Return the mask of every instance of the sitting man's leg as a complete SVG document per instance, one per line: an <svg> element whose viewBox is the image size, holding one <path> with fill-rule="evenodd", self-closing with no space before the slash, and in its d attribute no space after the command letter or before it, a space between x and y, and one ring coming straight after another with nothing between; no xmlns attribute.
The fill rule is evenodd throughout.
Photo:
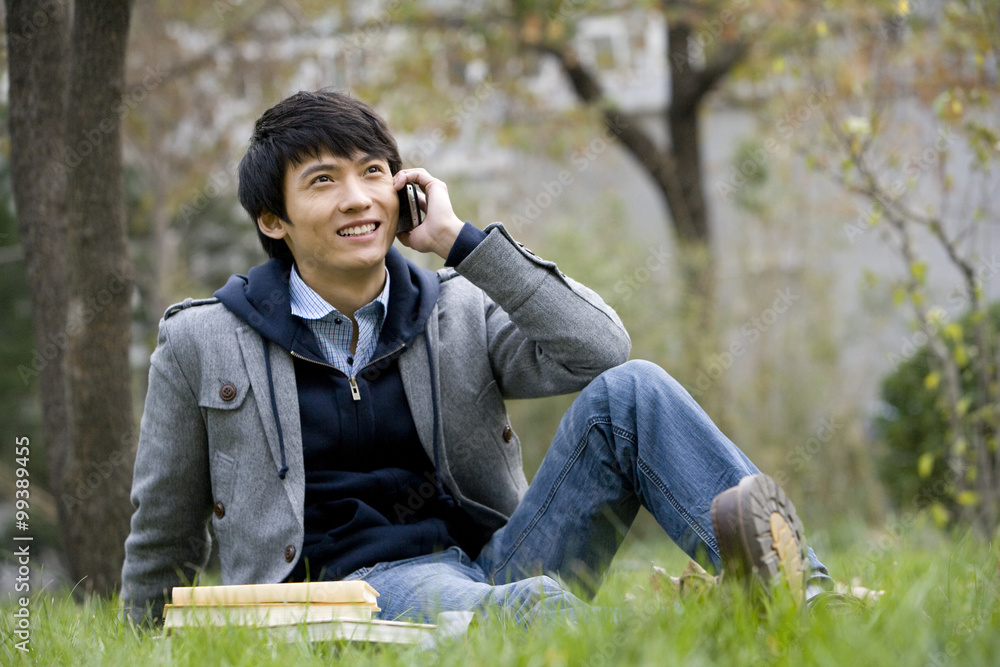
<svg viewBox="0 0 1000 667"><path fill-rule="evenodd" d="M603 373L582 392L564 416L552 444L525 497L505 527L497 531L475 562L498 584L544 573L579 583L592 595L641 506L646 507L668 534L691 557L721 570L723 559L712 524L711 509L714 498L760 472L734 444L725 437L692 398L672 377L651 362L632 361ZM716 509L726 521L732 507L758 507L752 499L771 492L764 475ZM812 584L826 585L830 576L810 548L806 558ZM797 520L793 512L784 522L794 529ZM731 540L724 544L731 549L745 546Z"/></svg>
<svg viewBox="0 0 1000 667"><path fill-rule="evenodd" d="M504 615L518 625L527 626L542 617L563 613L567 609L587 606L584 602L564 589L559 582L545 576L531 577L502 585L493 585L482 570L460 549L454 547L441 552L399 561L380 563L353 573L345 579L364 579L378 591L379 618L390 620L405 620L435 623L440 612L471 611L481 614Z"/></svg>

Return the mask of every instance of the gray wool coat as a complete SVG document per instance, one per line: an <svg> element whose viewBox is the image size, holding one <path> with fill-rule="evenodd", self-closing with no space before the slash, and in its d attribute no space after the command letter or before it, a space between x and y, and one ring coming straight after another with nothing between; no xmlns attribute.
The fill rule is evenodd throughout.
<svg viewBox="0 0 1000 667"><path fill-rule="evenodd" d="M219 548L223 584L280 582L290 573L303 547L304 473L296 380L291 355L269 342L273 385L268 382L261 336L213 298L173 306L160 322L158 344L152 356L132 487L133 514L122 574L123 612L134 620L159 616L173 586L190 584L207 561L211 548L210 522ZM603 371L627 360L631 342L619 318L601 298L513 240L502 224L487 227L488 237L454 270L439 270L440 294L425 330L401 355L398 362L406 396L423 447L434 462L432 386L437 388L439 473L461 507L482 525L494 530L505 524L526 490L519 440L509 427L503 399L547 396L580 390ZM272 408L271 385L283 432L288 472L281 480L278 433Z"/></svg>

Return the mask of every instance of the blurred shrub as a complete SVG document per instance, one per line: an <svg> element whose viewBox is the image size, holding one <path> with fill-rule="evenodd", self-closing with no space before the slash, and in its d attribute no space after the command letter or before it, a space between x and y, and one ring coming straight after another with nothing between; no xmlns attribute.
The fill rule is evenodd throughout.
<svg viewBox="0 0 1000 667"><path fill-rule="evenodd" d="M945 389L932 362L932 354L926 344L917 349L883 379L881 390L884 409L874 424L882 445L878 457L878 471L892 502L901 510L927 510L938 525L954 525L961 513L961 497L949 461L964 453L954 451L953 438L949 425L949 408L944 394ZM968 402L967 415L990 409L989 398L982 395L975 365L985 361L974 356L959 365L963 399ZM966 348L975 351L974 322L982 313L967 313L958 322ZM1000 330L1000 303L991 306L987 312L989 331ZM996 377L996 358L988 360L990 376Z"/></svg>

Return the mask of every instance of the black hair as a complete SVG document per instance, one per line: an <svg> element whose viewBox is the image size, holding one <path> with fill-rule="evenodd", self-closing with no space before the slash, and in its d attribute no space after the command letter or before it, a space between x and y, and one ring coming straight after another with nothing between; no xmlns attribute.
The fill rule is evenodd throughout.
<svg viewBox="0 0 1000 667"><path fill-rule="evenodd" d="M393 175L402 168L402 162L397 145L385 122L371 107L348 95L327 88L312 92L299 92L283 100L269 109L256 121L247 151L238 167L238 198L253 222L262 246L269 257L293 259L284 239L273 239L260 232L257 221L262 214L269 212L288 222L284 196L284 178L288 167L325 152L337 157L350 159L361 152L386 160Z"/></svg>

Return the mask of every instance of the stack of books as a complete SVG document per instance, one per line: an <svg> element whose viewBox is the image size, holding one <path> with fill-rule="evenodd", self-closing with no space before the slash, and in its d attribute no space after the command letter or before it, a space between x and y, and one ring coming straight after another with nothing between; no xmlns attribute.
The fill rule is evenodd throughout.
<svg viewBox="0 0 1000 667"><path fill-rule="evenodd" d="M249 626L265 629L270 637L284 641L304 640L317 641L345 640L350 641L408 643L419 643L435 629L434 625L376 619L378 592L364 581L341 581L336 582L283 583L275 584L183 587L173 587L172 602L164 607L164 631L170 634L182 628L232 625Z"/></svg>

